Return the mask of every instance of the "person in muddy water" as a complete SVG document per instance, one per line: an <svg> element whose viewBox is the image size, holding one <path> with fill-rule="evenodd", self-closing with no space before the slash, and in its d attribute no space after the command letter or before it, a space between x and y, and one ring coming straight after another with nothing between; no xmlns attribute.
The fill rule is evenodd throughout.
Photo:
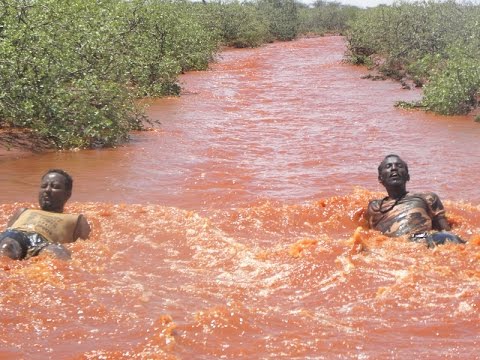
<svg viewBox="0 0 480 360"><path fill-rule="evenodd" d="M85 217L81 214L63 214L64 207L71 195L73 181L71 175L60 169L50 169L41 178L39 194L39 203L41 210L21 208L16 211L8 222L7 229L0 234L0 254L15 260L24 259L44 253L49 253L61 259L66 260L70 258L70 253L62 244L75 242L78 238L87 239L90 233L90 227Z"/></svg>
<svg viewBox="0 0 480 360"><path fill-rule="evenodd" d="M406 184L410 179L407 163L397 155L393 154L386 156L378 167L378 179L389 195L381 199L369 201L366 217L370 228L377 230L390 237L396 237L408 235L412 241L424 241L430 247L447 242L460 243L466 243L461 238L449 232L450 226L446 218L444 206L438 196L433 192L417 193L409 193L406 189Z"/></svg>

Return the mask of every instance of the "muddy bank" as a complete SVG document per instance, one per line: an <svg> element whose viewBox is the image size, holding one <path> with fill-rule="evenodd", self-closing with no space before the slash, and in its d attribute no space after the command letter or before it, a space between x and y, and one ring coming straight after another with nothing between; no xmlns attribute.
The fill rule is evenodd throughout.
<svg viewBox="0 0 480 360"><path fill-rule="evenodd" d="M27 129L14 129L10 128L2 129L0 127L0 160L13 158L17 158L43 152L53 151L48 145L46 141L39 138L39 136Z"/></svg>

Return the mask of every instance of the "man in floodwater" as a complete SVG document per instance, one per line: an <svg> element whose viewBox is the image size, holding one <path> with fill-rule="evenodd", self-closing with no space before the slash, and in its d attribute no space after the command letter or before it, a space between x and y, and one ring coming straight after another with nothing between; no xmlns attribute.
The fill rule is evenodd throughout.
<svg viewBox="0 0 480 360"><path fill-rule="evenodd" d="M85 217L80 214L64 214L64 205L71 196L73 180L68 173L60 169L50 169L41 178L39 194L39 202L41 210L21 208L16 211L8 222L6 231L0 233L0 254L16 260L25 259L43 253L49 252L61 259L70 259L70 252L61 244L75 242L78 238L87 239L90 233L90 227Z"/></svg>
<svg viewBox="0 0 480 360"><path fill-rule="evenodd" d="M431 192L410 194L406 189L406 184L410 179L407 164L397 155L392 154L386 156L378 167L378 180L385 188L388 194L385 198L378 200L373 200L369 203L366 216L370 228L380 231L391 238L409 234L412 241L425 241L429 247L444 243L448 241L456 243L465 243L461 238L449 232L450 226L446 219L444 206L437 195Z"/></svg>

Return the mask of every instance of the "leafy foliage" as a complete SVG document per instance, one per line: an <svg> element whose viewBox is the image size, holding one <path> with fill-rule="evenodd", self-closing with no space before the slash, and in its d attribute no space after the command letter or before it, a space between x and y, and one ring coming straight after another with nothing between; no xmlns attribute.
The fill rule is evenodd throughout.
<svg viewBox="0 0 480 360"><path fill-rule="evenodd" d="M260 12L255 3L241 3L237 0L223 4L215 3L209 3L207 9L210 15L210 21L216 28L224 45L241 48L248 47L256 47L268 42L273 41L273 37L269 29L269 20L264 13Z"/></svg>
<svg viewBox="0 0 480 360"><path fill-rule="evenodd" d="M208 3L207 7L210 17L209 22L215 24L214 26L219 33L224 45L239 47L255 47L275 40L286 41L295 39L298 34L298 19L297 4L295 0L264 0L242 1L235 0L222 3Z"/></svg>
<svg viewBox="0 0 480 360"><path fill-rule="evenodd" d="M58 148L87 147L98 145L112 145L125 138L128 131L137 125L136 117L131 118L131 113L135 113L135 107L129 96L120 85L113 81L109 68L113 65L115 53L114 41L120 29L107 19L116 15L110 10L108 1L100 2L98 6L91 1L60 1L46 0L27 2L4 0L4 11L1 18L2 34L0 41L0 89L0 118L9 125L30 128L49 140ZM119 108L114 107L116 103L121 104ZM113 131L104 130L112 127Z"/></svg>
<svg viewBox="0 0 480 360"><path fill-rule="evenodd" d="M349 27L349 22L356 18L356 13L361 10L358 7L343 5L337 2L330 2L318 0L313 4L313 8L305 7L299 9L299 33L311 33L321 35L328 33L341 34L345 34Z"/></svg>
<svg viewBox="0 0 480 360"><path fill-rule="evenodd" d="M269 21L269 26L270 32L275 39L286 41L287 40L292 40L296 38L298 34L298 18L297 3L293 0L258 0L258 6L261 12L266 16Z"/></svg>
<svg viewBox="0 0 480 360"><path fill-rule="evenodd" d="M201 18L195 14L196 5L188 2L169 2L150 0L136 0L123 3L121 16L125 25L121 43L124 59L121 70L131 85L138 89L138 96L154 96L176 94L180 91L176 81L180 73L191 70L205 70L212 59L218 44L218 35L207 28L200 22Z"/></svg>
<svg viewBox="0 0 480 360"><path fill-rule="evenodd" d="M212 1L194 2L182 0L0 0L0 127L13 127L28 128L56 148L81 148L113 146L127 140L131 129L142 129L146 120L136 100L140 97L174 95L180 92L178 76L185 71L206 69L220 46L252 47L276 40L292 40L298 36L300 23L299 8L305 13L307 8L292 0ZM322 25L324 29L345 25L345 18L340 16L341 11L333 5L324 6L319 1L313 11L325 21L330 18L330 23Z"/></svg>
<svg viewBox="0 0 480 360"><path fill-rule="evenodd" d="M450 0L445 2L419 1L413 3L399 2L391 6L380 6L362 11L351 25L351 29L348 34L349 54L351 61L355 63L372 63L372 56L379 56L385 60L379 69L385 74L400 79L409 76L417 86L425 85L422 107L442 114L465 114L478 105L478 97L480 89L480 6L469 3L460 3Z"/></svg>
<svg viewBox="0 0 480 360"><path fill-rule="evenodd" d="M185 2L97 0L2 0L2 10L0 14L0 119L2 126L28 127L58 148L113 146L127 139L130 130L142 128L142 110L136 105L135 97L178 93L177 77L180 72L195 69L206 69L218 45L218 38L204 26L192 10L195 5Z"/></svg>
<svg viewBox="0 0 480 360"><path fill-rule="evenodd" d="M449 49L449 57L439 70L434 71L429 82L425 85L423 103L426 108L441 114L450 115L467 113L478 105L478 97L480 94L480 56L472 57L470 53L466 52L465 48L455 47Z"/></svg>

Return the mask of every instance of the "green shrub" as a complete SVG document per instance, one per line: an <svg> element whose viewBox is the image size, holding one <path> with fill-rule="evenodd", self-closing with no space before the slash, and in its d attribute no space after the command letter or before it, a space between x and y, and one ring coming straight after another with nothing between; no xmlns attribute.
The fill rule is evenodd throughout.
<svg viewBox="0 0 480 360"><path fill-rule="evenodd" d="M349 22L354 20L357 13L360 9L354 6L343 5L337 2L330 2L318 0L313 4L313 8L307 7L300 7L298 12L299 16L299 33L306 34L312 33L315 34L322 35L326 33L343 34L346 32L349 27Z"/></svg>
<svg viewBox="0 0 480 360"><path fill-rule="evenodd" d="M20 2L15 0L3 0L0 15L0 121L1 126L28 127L58 148L113 146L127 139L130 130L142 128L142 112L135 103L135 97L140 96L179 93L178 74L183 71L206 68L217 48L218 38L202 24L194 9L196 5L186 2L100 0L40 0Z"/></svg>
<svg viewBox="0 0 480 360"><path fill-rule="evenodd" d="M179 94L178 75L186 71L207 69L221 43L240 47L257 46L274 39L289 40L297 36L297 6L294 0L260 0L253 2L202 3L178 0L1 0L0 17L0 126L24 127L31 129L58 148L113 146L128 139L129 130L142 128L143 111L134 103L138 97Z"/></svg>
<svg viewBox="0 0 480 360"><path fill-rule="evenodd" d="M207 22L215 25L211 26L220 34L223 45L238 47L256 47L268 42L275 40L293 40L297 35L298 22L297 15L297 6L295 0L264 0L242 1L235 0L222 3L208 3L206 7L208 9L209 15Z"/></svg>
<svg viewBox="0 0 480 360"><path fill-rule="evenodd" d="M422 107L443 114L464 114L476 106L479 89L478 73L480 57L480 6L469 3L460 3L450 0L445 2L419 1L413 3L399 2L391 6L380 6L359 12L357 17L352 23L347 37L348 43L348 56L353 63L365 63L374 57L383 59L379 68L384 74L402 81L406 77L412 79L417 86L425 86Z"/></svg>
<svg viewBox="0 0 480 360"><path fill-rule="evenodd" d="M59 148L86 147L102 145L113 145L127 137L130 129L137 125L137 111L132 99L126 93L122 84L114 81L109 71L118 52L114 44L119 35L119 29L115 20L115 8L112 1L65 1L39 0L30 4L9 0L5 0L1 21L2 35L0 39L0 116L7 125L30 128Z"/></svg>
<svg viewBox="0 0 480 360"><path fill-rule="evenodd" d="M269 31L274 39L285 41L295 39L298 34L298 24L299 26L297 3L293 0L257 0L257 5L260 11L265 15L269 22Z"/></svg>
<svg viewBox="0 0 480 360"><path fill-rule="evenodd" d="M480 57L472 57L466 52L464 48L451 48L449 51L449 57L441 68L435 71L430 80L424 87L424 96L422 102L426 108L435 112L446 115L465 114L477 106L477 99L480 94Z"/></svg>
<svg viewBox="0 0 480 360"><path fill-rule="evenodd" d="M216 7L213 14L224 45L241 48L248 47L256 47L272 40L272 36L269 31L269 21L267 17L259 11L255 4L251 3L241 3L237 1L232 1Z"/></svg>
<svg viewBox="0 0 480 360"><path fill-rule="evenodd" d="M360 12L352 25L348 35L348 41L352 53L357 49L369 49L371 53L381 55L388 59L393 59L397 62L408 63L421 59L427 55L437 53L444 54L446 47L463 35L465 28L465 18L470 11L467 6L458 4L454 1L439 3L432 1L418 1L414 3L398 2L391 6L380 6Z"/></svg>
<svg viewBox="0 0 480 360"><path fill-rule="evenodd" d="M124 36L121 43L124 54L124 59L121 70L127 75L128 80L137 90L138 96L158 96L174 94L178 93L177 78L180 73L191 70L205 70L216 51L219 37L200 23L201 18L194 13L195 5L185 2L172 2L148 0L137 0L124 3L122 17L124 21Z"/></svg>

